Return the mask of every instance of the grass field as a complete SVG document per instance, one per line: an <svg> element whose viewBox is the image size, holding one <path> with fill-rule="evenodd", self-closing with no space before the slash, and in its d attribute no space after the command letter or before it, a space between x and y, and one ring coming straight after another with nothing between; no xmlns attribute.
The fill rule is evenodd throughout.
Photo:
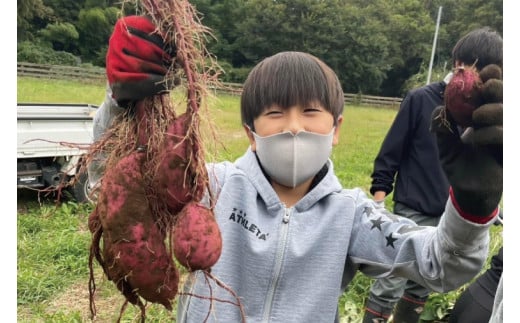
<svg viewBox="0 0 520 323"><path fill-rule="evenodd" d="M69 202L56 205L52 199L42 199L39 203L35 192L21 192L18 197L17 210L17 314L18 322L85 322L89 320L88 267L88 248L91 236L86 227L88 214L92 210L92 205ZM388 128L396 114L396 110L368 107L346 106L339 145L334 148L332 156L337 174L344 187L360 187L368 192L373 160ZM104 84L83 84L75 82L17 78L17 102L89 103L99 105L104 97ZM218 95L211 105L207 120L216 126L220 144L210 157L216 160L233 160L242 154L248 145L240 121L238 96ZM339 305L342 322L360 322L362 315L363 305L371 280L359 273L341 299ZM104 280L98 267L96 303L98 312L97 322L114 322L124 299L112 283ZM462 289L441 295L434 294L430 299L427 312L423 317L430 322L439 321L449 310ZM174 313L168 313L159 305L148 306L147 315L150 322L174 321ZM501 242L502 227L492 227L492 252L499 249ZM139 312L129 305L122 322L137 322ZM392 204L389 198L386 206L391 208Z"/></svg>

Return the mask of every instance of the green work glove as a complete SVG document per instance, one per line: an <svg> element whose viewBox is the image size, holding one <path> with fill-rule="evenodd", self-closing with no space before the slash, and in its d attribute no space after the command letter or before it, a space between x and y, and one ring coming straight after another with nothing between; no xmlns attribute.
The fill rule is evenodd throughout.
<svg viewBox="0 0 520 323"><path fill-rule="evenodd" d="M433 110L430 130L436 135L440 161L451 185L451 195L455 206L464 217L478 221L475 217L486 217L491 215L496 211L502 196L503 186L503 127L502 80L498 79L487 80L482 77L485 82L481 90L484 103L472 112L472 126L463 130L456 125L448 110L442 105Z"/></svg>

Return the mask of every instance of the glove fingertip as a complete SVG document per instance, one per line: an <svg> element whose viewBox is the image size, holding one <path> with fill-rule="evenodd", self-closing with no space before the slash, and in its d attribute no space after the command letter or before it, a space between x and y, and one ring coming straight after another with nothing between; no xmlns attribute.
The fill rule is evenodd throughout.
<svg viewBox="0 0 520 323"><path fill-rule="evenodd" d="M149 74L145 80L140 77L143 75L133 75L128 73L124 77L124 82L115 82L110 85L114 98L117 102L124 101L135 101L169 91L170 86L171 85L164 81L162 76Z"/></svg>
<svg viewBox="0 0 520 323"><path fill-rule="evenodd" d="M482 146L492 145L499 146L503 144L503 126L488 126L479 129L474 132L471 137L471 143Z"/></svg>
<svg viewBox="0 0 520 323"><path fill-rule="evenodd" d="M480 72L479 75L483 83L491 79L495 79L502 80L502 69L499 65L495 64L489 64L485 66L484 66Z"/></svg>
<svg viewBox="0 0 520 323"><path fill-rule="evenodd" d="M140 29L129 26L128 25L128 30L131 34L146 40L147 41L158 47L162 50L164 46L164 42L162 36L156 33L144 31Z"/></svg>
<svg viewBox="0 0 520 323"><path fill-rule="evenodd" d="M483 102L489 103L496 102L503 102L503 83L500 79L493 78L488 80L483 84L481 91Z"/></svg>
<svg viewBox="0 0 520 323"><path fill-rule="evenodd" d="M486 126L493 125L503 125L503 103L488 103L481 106L473 112L472 118L473 120L473 125L476 127Z"/></svg>

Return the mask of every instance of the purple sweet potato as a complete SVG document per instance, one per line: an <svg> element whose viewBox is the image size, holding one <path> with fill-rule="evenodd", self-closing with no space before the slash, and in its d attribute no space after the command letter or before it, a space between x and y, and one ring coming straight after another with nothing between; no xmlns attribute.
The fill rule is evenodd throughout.
<svg viewBox="0 0 520 323"><path fill-rule="evenodd" d="M147 199L141 169L145 154L140 152L134 152L120 160L115 167L106 171L102 184L97 207L103 235L103 260L102 265L109 279L113 281L129 301L134 304L138 303L137 296L154 303L160 303L170 310L172 309L170 301L174 299L178 290L179 274L171 256L165 245L165 238L154 221Z"/></svg>
<svg viewBox="0 0 520 323"><path fill-rule="evenodd" d="M175 264L174 253L183 265L193 270L202 269L207 277L211 277L209 270L219 258L222 248L222 239L211 209L205 208L198 204L202 200L203 194L208 194L210 204L215 204L208 186L209 179L204 160L205 154L199 129L201 108L208 108L206 98L213 83L219 83L219 67L206 50L203 40L209 30L201 24L195 8L187 1L169 1L145 0L139 3L144 13L151 18L164 40L165 48L171 49L176 54L165 78L167 84L179 85L173 80L183 78L186 82L187 108L181 116L168 91L145 98L132 104L104 137L93 146L88 161L101 152L107 155L106 169L101 182L96 210L88 224L93 236L90 261L96 259L102 266L106 276L115 283L128 302L139 306L144 320L144 305L140 298L172 308L170 303L176 295L179 279ZM237 296L237 305L242 308Z"/></svg>
<svg viewBox="0 0 520 323"><path fill-rule="evenodd" d="M188 118L188 114L183 114L171 123L168 127L158 158L158 164L156 173L154 177L153 184L159 193L163 195L164 200L167 205L169 212L174 215L180 212L187 203L193 199L193 192L195 181L195 175L190 171L191 143L190 137L187 136Z"/></svg>
<svg viewBox="0 0 520 323"><path fill-rule="evenodd" d="M156 226L146 226L141 223L132 226L132 240L128 241L120 241L114 242L110 251L117 256L114 260L114 265L120 267L125 275L123 279L129 283L135 293L148 301L164 305L168 310L172 310L171 302L178 292L179 274L166 249L162 236Z"/></svg>
<svg viewBox="0 0 520 323"><path fill-rule="evenodd" d="M446 87L444 97L446 108L450 113L456 123L464 128L472 125L472 113L482 102L481 94L482 81L478 73L474 67L460 67L455 70L452 78Z"/></svg>
<svg viewBox="0 0 520 323"><path fill-rule="evenodd" d="M191 271L198 270L209 270L219 260L222 250L222 239L220 231L212 210L196 202L189 202L182 210L177 219L174 229L174 254L177 260L185 267Z"/></svg>

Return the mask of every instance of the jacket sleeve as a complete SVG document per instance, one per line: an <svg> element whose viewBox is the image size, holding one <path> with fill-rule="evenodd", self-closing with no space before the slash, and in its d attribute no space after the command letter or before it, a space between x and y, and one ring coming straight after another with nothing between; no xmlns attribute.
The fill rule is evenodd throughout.
<svg viewBox="0 0 520 323"><path fill-rule="evenodd" d="M112 97L110 88L107 85L105 99L97 110L93 120L93 140L95 142L101 139L106 131L112 124L113 120L125 110L117 105L116 101ZM88 172L89 186L92 188L98 183L104 172L104 161L106 157L102 153L98 156L96 156L88 166Z"/></svg>
<svg viewBox="0 0 520 323"><path fill-rule="evenodd" d="M116 102L112 97L111 89L107 86L106 90L105 99L97 110L93 120L93 130L94 142L100 139L108 128L110 127L114 119L124 111L125 109L118 106Z"/></svg>
<svg viewBox="0 0 520 323"><path fill-rule="evenodd" d="M375 209L373 201L365 197L358 205L354 227L359 228L353 231L351 243L349 247L349 256L352 263L356 264L363 273L374 278L379 278L391 275L403 277L414 281L436 292L446 292L457 288L469 281L479 273L487 258L489 245L489 227L493 224L494 218L484 224L473 223L461 217L457 212L450 198L447 202L445 211L437 227L420 227L410 220L391 213L384 209Z"/></svg>
<svg viewBox="0 0 520 323"><path fill-rule="evenodd" d="M374 161L373 171L371 175L372 181L370 191L372 195L377 191L384 191L388 196L393 190L395 176L399 168L404 151L409 147L409 138L413 129L413 119L411 106L413 102L413 97L409 94L403 100L399 110L394 120L385 137L378 153Z"/></svg>

